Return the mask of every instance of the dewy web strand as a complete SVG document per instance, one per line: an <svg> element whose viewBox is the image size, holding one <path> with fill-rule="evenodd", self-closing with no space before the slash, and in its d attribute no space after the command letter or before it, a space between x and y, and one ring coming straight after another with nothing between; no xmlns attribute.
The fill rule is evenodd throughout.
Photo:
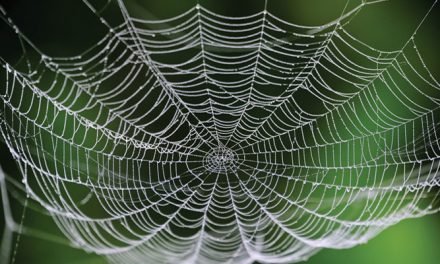
<svg viewBox="0 0 440 264"><path fill-rule="evenodd" d="M348 2L337 19L321 26L294 25L270 12L270 3L254 14L240 17L217 13L199 4L179 15L168 19L144 20L132 16L122 0L108 1L103 7L84 0L85 4L108 31L94 46L75 57L53 57L43 53L19 30L2 9L2 19L16 34L24 53L16 65L1 59L3 86L0 91L0 135L18 165L23 178L22 187L10 187L11 176L0 177L2 197L12 188L29 196L29 201L43 207L53 218L66 237L77 247L106 256L110 263L252 263L290 263L304 260L323 248L348 248L367 241L389 226L407 218L422 216L439 211L440 161L440 86L416 45L416 34L438 1L433 4L402 48L394 51L381 50L367 44L349 32L347 26L361 10L379 1L363 1L351 10ZM120 14L120 24L114 26L104 10L114 7ZM5 210L5 221L17 232L11 213Z"/></svg>

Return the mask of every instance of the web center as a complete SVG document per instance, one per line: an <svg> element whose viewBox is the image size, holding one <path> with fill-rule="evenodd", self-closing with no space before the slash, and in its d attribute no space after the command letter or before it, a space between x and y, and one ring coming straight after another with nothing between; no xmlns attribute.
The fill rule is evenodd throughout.
<svg viewBox="0 0 440 264"><path fill-rule="evenodd" d="M223 147L219 147L212 150L204 157L204 165L207 170L216 173L220 173L235 172L238 163L237 160L237 156L235 152L228 148Z"/></svg>

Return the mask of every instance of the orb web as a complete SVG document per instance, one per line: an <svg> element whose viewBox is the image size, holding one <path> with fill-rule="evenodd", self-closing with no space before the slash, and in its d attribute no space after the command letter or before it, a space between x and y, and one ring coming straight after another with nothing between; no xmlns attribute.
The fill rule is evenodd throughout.
<svg viewBox="0 0 440 264"><path fill-rule="evenodd" d="M198 5L177 16L161 20L143 20L130 15L123 1L110 1L103 7L84 0L85 5L95 14L107 32L103 38L86 51L74 57L54 57L41 52L14 24L1 8L3 22L9 25L20 41L24 56L14 66L2 58L0 134L23 175L22 191L49 213L65 235L76 246L105 256L114 263L290 263L304 260L323 248L347 248L366 242L387 227L405 218L417 217L438 211L440 155L440 84L426 65L416 43L416 34L428 13L401 49L390 51L377 49L351 34L346 27L358 12L376 1L363 1L353 9L345 8L339 18L325 25L309 26L293 24L272 14L266 5L260 12L240 17L220 14ZM123 21L117 25L104 11L114 7ZM3 172L0 176L2 195L7 191ZM15 226L8 212L4 214L10 226Z"/></svg>

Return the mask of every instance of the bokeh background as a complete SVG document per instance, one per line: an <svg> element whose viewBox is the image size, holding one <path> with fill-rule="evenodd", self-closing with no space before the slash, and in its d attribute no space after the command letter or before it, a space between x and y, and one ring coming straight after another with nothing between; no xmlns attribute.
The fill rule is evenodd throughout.
<svg viewBox="0 0 440 264"><path fill-rule="evenodd" d="M91 46L105 34L106 29L81 0L2 0L0 3L7 14L27 37L42 51L51 56L73 56ZM305 263L406 263L429 264L440 263L440 214L418 218L405 220L386 230L366 244L348 250L332 250L324 249ZM379 49L394 50L403 46L431 6L435 0L390 0L365 7L346 28L363 41ZM23 220L26 235L14 236L13 253L14 263L35 263L39 264L62 263L72 264L89 263L106 263L105 258L73 248L58 230L50 217L40 208L27 200L27 207ZM268 0L268 11L288 21L306 25L317 25L329 22L338 17L346 4L346 0ZM428 67L435 77L440 78L439 33L440 3L432 11L421 26L416 39L418 47L425 59ZM195 5L198 1L190 0L125 0L129 13L136 17L148 19L160 19L178 15ZM263 0L212 0L208 1L200 0L199 3L215 12L231 16L251 14L260 11L264 5ZM0 22L0 56L12 64L21 56L21 50L11 30L4 22ZM7 173L18 181L21 179L16 166L4 143L0 141L0 164ZM23 216L25 197L18 194L10 193L10 205L15 221L20 222ZM355 6L360 1L350 0L349 7ZM2 218L0 225L5 225Z"/></svg>

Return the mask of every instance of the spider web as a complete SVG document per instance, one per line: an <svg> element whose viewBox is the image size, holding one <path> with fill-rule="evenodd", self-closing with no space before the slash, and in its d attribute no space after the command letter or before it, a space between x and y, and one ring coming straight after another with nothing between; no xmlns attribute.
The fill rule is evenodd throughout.
<svg viewBox="0 0 440 264"><path fill-rule="evenodd" d="M405 218L417 217L438 211L440 155L440 85L426 66L416 44L415 35L429 12L402 48L394 51L378 50L352 35L345 27L360 10L375 2L363 2L353 9L345 8L338 19L322 26L306 26L288 23L266 9L248 16L234 17L219 14L199 5L175 17L161 20L142 20L130 15L122 0L98 7L85 0L86 4L108 30L107 34L87 51L75 57L51 57L39 51L2 11L2 18L17 33L24 54L15 66L1 58L2 72L0 133L23 175L22 191L48 211L62 231L76 247L106 256L113 263L286 263L302 261L323 248L348 248L365 242L387 227ZM9 210L4 209L7 228L5 239L18 230ZM8 208L6 174L0 173L3 207ZM115 3L123 21L117 24L105 13ZM10 246L2 246L3 257Z"/></svg>

